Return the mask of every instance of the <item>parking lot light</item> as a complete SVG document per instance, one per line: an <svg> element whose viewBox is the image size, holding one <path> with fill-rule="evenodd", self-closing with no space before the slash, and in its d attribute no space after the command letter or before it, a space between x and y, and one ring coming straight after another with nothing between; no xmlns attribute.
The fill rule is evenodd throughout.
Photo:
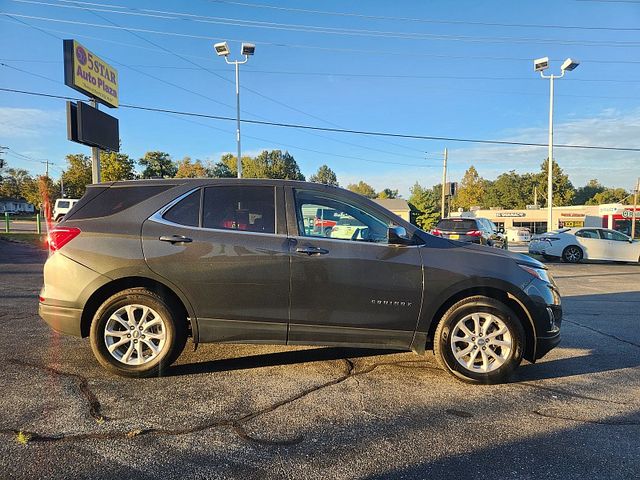
<svg viewBox="0 0 640 480"><path fill-rule="evenodd" d="M547 231L551 231L553 222L553 160L553 116L554 94L554 79L563 77L566 71L572 71L579 65L579 61L569 58L564 61L561 67L561 75L556 75L552 74L548 75L544 75L544 70L549 69L549 57L545 57L534 60L534 71L540 72L540 77L550 80L550 95L549 118L548 160L548 171L547 212Z"/></svg>
<svg viewBox="0 0 640 480"><path fill-rule="evenodd" d="M231 61L228 58L230 51L227 42L215 43L214 48L218 56L223 56L226 63L235 66L236 103L237 111L237 129L236 133L237 147L237 178L242 178L241 149L240 116L240 101L239 78L239 65L247 63L249 56L253 56L255 52L255 45L251 43L242 43L241 50L241 54L244 56L244 60L240 61L239 60Z"/></svg>

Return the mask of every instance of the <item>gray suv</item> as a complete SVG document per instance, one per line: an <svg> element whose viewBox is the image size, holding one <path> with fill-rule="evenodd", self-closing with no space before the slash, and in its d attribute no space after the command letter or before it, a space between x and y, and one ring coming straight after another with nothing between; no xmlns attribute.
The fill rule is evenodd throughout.
<svg viewBox="0 0 640 480"><path fill-rule="evenodd" d="M177 179L105 183L89 186L85 195L49 234L50 255L44 267L44 285L40 297L39 314L58 332L89 338L97 360L110 371L127 376L160 375L178 358L189 336L196 343L209 342L352 346L415 351L421 354L432 348L443 368L468 382L494 383L505 380L524 358L533 363L560 342L561 309L558 289L542 263L525 256L430 235L360 195L331 186L283 180ZM359 224L358 235L333 238L330 230L310 228L318 210L333 210L337 221Z"/></svg>

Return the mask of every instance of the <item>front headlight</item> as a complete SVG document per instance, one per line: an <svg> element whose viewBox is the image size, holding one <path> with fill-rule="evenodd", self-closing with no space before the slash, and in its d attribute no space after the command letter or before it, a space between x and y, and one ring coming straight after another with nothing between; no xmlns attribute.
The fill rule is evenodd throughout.
<svg viewBox="0 0 640 480"><path fill-rule="evenodd" d="M549 272L545 269L532 267L527 265L518 264L518 266L533 276L539 279L548 283L552 284L553 282L552 278Z"/></svg>

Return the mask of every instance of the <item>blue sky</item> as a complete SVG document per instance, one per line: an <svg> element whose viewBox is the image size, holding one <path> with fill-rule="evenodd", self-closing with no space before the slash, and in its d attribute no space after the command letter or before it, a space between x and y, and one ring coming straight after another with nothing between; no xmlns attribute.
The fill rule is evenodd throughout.
<svg viewBox="0 0 640 480"><path fill-rule="evenodd" d="M581 66L556 83L555 143L640 147L640 2L559 0L527 2L426 1L383 2L240 0L124 1L1 0L0 23L3 39L0 49L0 86L77 97L81 95L63 85L62 38L74 38L118 68L122 103L235 117L233 69L213 53L212 43L228 40L233 53L238 53L241 40L256 43L256 54L241 70L243 117L279 122L424 135L547 143L548 83L532 72L532 59L549 55L555 73L566 56L580 59ZM537 171L546 154L546 148L492 146L420 140L385 139L334 133L322 133L244 124L243 153L279 148L292 153L307 176L326 163L336 172L342 185L362 179L379 189L391 187L406 195L415 180L426 186L441 182L441 150L449 148L450 180L458 180L471 163L488 179L506 170ZM123 152L137 159L148 150L166 150L177 160L185 156L215 162L224 152L235 152L235 123L118 108L109 112L119 118ZM67 153L89 153L89 148L67 141L64 101L0 92L0 144L31 158L52 160L54 176L58 175ZM596 177L607 185L631 188L640 171L639 153L557 149L554 156L577 187ZM10 165L41 173L45 166L7 154Z"/></svg>

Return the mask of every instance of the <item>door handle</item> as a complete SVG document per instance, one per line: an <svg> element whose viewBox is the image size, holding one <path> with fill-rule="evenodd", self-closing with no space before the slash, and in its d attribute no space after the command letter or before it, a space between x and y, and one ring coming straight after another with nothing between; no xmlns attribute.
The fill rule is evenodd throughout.
<svg viewBox="0 0 640 480"><path fill-rule="evenodd" d="M159 237L159 240L164 242L168 242L172 244L179 243L191 243L192 239L184 236L178 235L164 235Z"/></svg>
<svg viewBox="0 0 640 480"><path fill-rule="evenodd" d="M308 247L300 247L296 249L296 252L300 254L305 254L309 256L320 255L324 255L329 253L329 250L327 250L323 248L311 246L306 246Z"/></svg>

